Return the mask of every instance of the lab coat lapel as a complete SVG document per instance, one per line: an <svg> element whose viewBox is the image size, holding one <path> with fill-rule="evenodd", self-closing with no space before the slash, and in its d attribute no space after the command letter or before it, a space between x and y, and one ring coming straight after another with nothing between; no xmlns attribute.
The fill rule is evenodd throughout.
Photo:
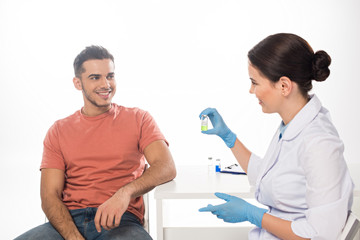
<svg viewBox="0 0 360 240"><path fill-rule="evenodd" d="M304 128L306 126L314 119L321 109L322 106L320 101L315 95L311 95L311 100L301 110L294 118L289 125L281 139L279 141L280 127L279 127L274 136L272 140L268 150L263 160L264 164L263 163L261 170L260 168L260 173L256 183L256 190L255 195L258 199L259 189L261 181L268 172L276 163L278 159L283 141L289 141L297 136Z"/></svg>
<svg viewBox="0 0 360 240"><path fill-rule="evenodd" d="M276 163L280 152L283 139L279 140L279 136L280 132L278 128L272 140L268 150L263 160L264 164L263 163L261 170L260 168L260 173L256 183L256 198L258 197L259 189L261 181L263 178L267 173Z"/></svg>

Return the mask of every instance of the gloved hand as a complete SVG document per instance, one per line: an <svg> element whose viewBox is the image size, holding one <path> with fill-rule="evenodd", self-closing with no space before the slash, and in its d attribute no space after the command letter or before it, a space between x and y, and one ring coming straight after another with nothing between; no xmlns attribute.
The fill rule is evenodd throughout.
<svg viewBox="0 0 360 240"><path fill-rule="evenodd" d="M226 203L219 205L214 206L210 204L206 207L198 209L201 212L205 212L210 211L212 214L217 215L218 218L222 219L226 222L234 223L239 222L248 221L257 226L261 229L261 225L263 216L267 211L266 209L259 208L251 204L240 198L223 193L215 193L216 196L226 201Z"/></svg>
<svg viewBox="0 0 360 240"><path fill-rule="evenodd" d="M207 134L214 134L218 136L223 139L223 140L229 148L231 148L235 145L236 136L227 126L220 115L215 108L207 108L201 112L199 116L201 120L202 115L207 115L209 118L213 126L213 128L206 131L202 131L202 133Z"/></svg>

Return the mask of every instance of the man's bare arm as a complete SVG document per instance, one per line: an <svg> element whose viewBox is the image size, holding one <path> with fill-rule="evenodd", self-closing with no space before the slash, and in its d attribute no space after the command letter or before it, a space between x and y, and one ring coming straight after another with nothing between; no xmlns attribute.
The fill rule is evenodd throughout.
<svg viewBox="0 0 360 240"><path fill-rule="evenodd" d="M122 215L126 210L131 199L143 195L157 186L163 183L170 181L175 178L176 174L175 164L167 145L163 140L159 140L150 144L145 148L144 153L146 159L150 166L144 173L142 176L121 188L109 199L101 205L99 207L94 220L96 228L100 233L102 227L107 230L114 228L119 226Z"/></svg>
<svg viewBox="0 0 360 240"><path fill-rule="evenodd" d="M141 177L123 187L123 190L131 192L131 198L135 198L144 194L148 192L157 186L166 182L170 181L174 179L176 175L176 170L174 162L168 147L164 141L160 140L152 143L145 148L144 152L146 159L150 166L144 173Z"/></svg>
<svg viewBox="0 0 360 240"><path fill-rule="evenodd" d="M57 231L62 235L64 239L84 239L78 230L67 208L62 201L61 197L64 185L65 177L63 171L58 169L41 169L41 192L42 208L50 222Z"/></svg>

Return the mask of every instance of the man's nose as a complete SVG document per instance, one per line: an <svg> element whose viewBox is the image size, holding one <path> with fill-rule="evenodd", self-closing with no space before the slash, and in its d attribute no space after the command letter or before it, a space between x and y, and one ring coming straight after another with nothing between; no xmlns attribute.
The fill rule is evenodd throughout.
<svg viewBox="0 0 360 240"><path fill-rule="evenodd" d="M110 87L110 83L108 79L106 77L102 77L104 78L101 78L101 87L105 88L109 88Z"/></svg>

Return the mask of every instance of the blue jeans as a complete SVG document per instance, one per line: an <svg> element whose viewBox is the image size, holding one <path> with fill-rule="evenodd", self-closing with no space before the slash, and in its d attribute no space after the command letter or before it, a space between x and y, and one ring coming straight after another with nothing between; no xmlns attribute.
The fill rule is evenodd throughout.
<svg viewBox="0 0 360 240"><path fill-rule="evenodd" d="M122 217L119 227L113 229L108 231L104 229L102 229L101 233L98 233L95 227L94 220L97 208L85 208L83 209L70 210L70 213L73 219L76 226L85 239L90 240L115 240L119 239L124 240L152 240L151 236L147 233L136 216L129 212L125 212ZM19 240L41 240L45 239L54 240L62 240L63 238L49 222L34 228L14 239Z"/></svg>

